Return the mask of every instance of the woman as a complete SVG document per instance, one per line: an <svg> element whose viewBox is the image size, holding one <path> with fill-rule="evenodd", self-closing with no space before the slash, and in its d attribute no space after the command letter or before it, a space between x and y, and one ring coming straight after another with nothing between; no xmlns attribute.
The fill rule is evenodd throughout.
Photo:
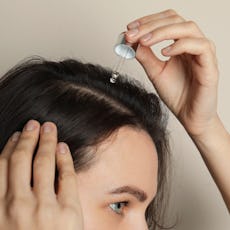
<svg viewBox="0 0 230 230"><path fill-rule="evenodd" d="M0 187L0 229L87 229L91 230L116 229L154 229L163 222L164 208L161 204L167 173L168 146L164 115L156 96L147 92L139 85L123 77L119 78L114 85L109 82L110 72L100 67L69 60L58 63L36 60L18 66L3 76L0 87L0 120L1 124ZM228 180L230 173L229 169L230 161L230 138L217 115L217 94L218 72L214 45L203 34L194 22L187 22L172 9L135 20L127 26L126 40L131 43L139 42L136 58L142 65L161 98L182 124L199 150L218 187L229 210L230 210L230 184ZM158 59L150 49L152 45L170 38L176 42L162 50L162 54L171 58L165 62ZM12 132L23 129L21 132L16 132L11 138ZM55 175L55 160L58 167Z"/></svg>

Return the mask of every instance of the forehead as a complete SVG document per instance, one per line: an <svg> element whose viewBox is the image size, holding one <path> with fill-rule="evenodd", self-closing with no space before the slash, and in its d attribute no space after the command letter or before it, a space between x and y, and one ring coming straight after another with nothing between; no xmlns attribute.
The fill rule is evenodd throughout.
<svg viewBox="0 0 230 230"><path fill-rule="evenodd" d="M103 185L107 188L111 185L113 187L117 187L125 185L133 185L139 187L143 189L150 194L154 194L157 186L157 171L158 167L157 160L157 154L156 149L154 143L148 133L143 130L137 130L127 126L121 128L108 139L98 147L97 151L98 157L97 162L86 172L88 180L96 181L100 178L104 178L98 182L98 186L103 180Z"/></svg>
<svg viewBox="0 0 230 230"><path fill-rule="evenodd" d="M146 160L150 160L155 161L157 157L157 153L156 150L155 145L148 133L146 131L142 130L135 129L128 126L124 126L119 129L109 138L102 143L97 150L98 158L99 156L99 161L105 161L113 163L118 162L122 164L122 162L127 163L134 163L134 161L140 159L139 164ZM118 160L114 162L115 158Z"/></svg>

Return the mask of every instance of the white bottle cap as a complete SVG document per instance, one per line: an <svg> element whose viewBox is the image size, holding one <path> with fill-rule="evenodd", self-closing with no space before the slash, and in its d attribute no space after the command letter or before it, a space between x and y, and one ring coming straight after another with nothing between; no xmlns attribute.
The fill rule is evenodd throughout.
<svg viewBox="0 0 230 230"><path fill-rule="evenodd" d="M127 59L131 59L135 58L136 50L138 46L138 44L136 43L132 44L127 42L125 38L125 32L124 32L119 35L119 36L116 44L114 48L114 50L117 55Z"/></svg>

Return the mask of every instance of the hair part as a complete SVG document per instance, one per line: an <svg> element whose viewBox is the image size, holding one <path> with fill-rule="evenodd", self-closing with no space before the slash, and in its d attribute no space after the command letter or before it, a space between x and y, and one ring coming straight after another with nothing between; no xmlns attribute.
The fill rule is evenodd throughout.
<svg viewBox="0 0 230 230"><path fill-rule="evenodd" d="M38 121L42 124L46 121L51 121L56 124L58 131L58 142L63 141L69 145L76 171L87 170L97 159L95 152L98 145L113 134L120 128L124 126L129 126L135 129L143 129L149 134L155 144L158 156L158 188L157 195L148 207L146 211L146 219L150 230L154 230L159 226L164 225L164 218L165 208L162 201L167 198L165 189L168 182L169 152L168 136L166 127L167 123L167 114L163 109L162 105L158 97L154 94L146 91L139 81L132 79L127 76L120 75L114 84L109 83L112 71L101 66L88 63L84 64L79 61L72 59L68 59L57 62L45 60L43 57L35 56L19 63L7 72L0 80L0 122L1 126L0 135L0 151L3 149L5 144L12 133L18 130L22 130L26 122L30 119L34 119Z"/></svg>

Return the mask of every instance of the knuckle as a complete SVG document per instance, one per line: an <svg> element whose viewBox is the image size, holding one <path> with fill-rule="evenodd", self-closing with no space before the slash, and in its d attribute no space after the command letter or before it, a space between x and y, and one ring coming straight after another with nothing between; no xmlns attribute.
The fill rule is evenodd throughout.
<svg viewBox="0 0 230 230"><path fill-rule="evenodd" d="M212 51L212 43L209 39L203 38L202 39L204 49L211 49Z"/></svg>
<svg viewBox="0 0 230 230"><path fill-rule="evenodd" d="M180 16L178 15L175 15L171 16L171 17L174 23L175 22L181 22L185 20Z"/></svg>
<svg viewBox="0 0 230 230"><path fill-rule="evenodd" d="M17 219L18 218L22 219L25 214L27 216L31 211L31 206L32 206L30 201L20 198L13 196L10 200L8 204L8 214L9 216Z"/></svg>
<svg viewBox="0 0 230 230"><path fill-rule="evenodd" d="M147 22L150 17L152 17L153 14L150 15L146 16L145 16L141 18L140 17L137 21L141 24L143 24Z"/></svg>
<svg viewBox="0 0 230 230"><path fill-rule="evenodd" d="M43 165L50 164L52 160L51 159L48 155L48 154L43 153L45 152L40 152L35 158L34 163L34 167L35 169L39 169L41 165Z"/></svg>
<svg viewBox="0 0 230 230"><path fill-rule="evenodd" d="M35 132L31 132L23 131L20 136L20 142L26 143L30 141L33 141L35 137L37 134Z"/></svg>
<svg viewBox="0 0 230 230"><path fill-rule="evenodd" d="M72 179L71 180L75 179L75 172L73 171L67 170L69 171L63 171L61 174L60 172L59 179L60 180Z"/></svg>
<svg viewBox="0 0 230 230"><path fill-rule="evenodd" d="M25 151L23 150L17 150L17 151L13 153L10 157L10 164L19 164L25 161L27 157L27 155Z"/></svg>
<svg viewBox="0 0 230 230"><path fill-rule="evenodd" d="M187 24L188 26L194 28L192 29L197 29L197 25L194 21L190 20L191 21L187 21Z"/></svg>
<svg viewBox="0 0 230 230"><path fill-rule="evenodd" d="M28 149L29 145L36 140L36 135L33 134L35 133L24 133L20 135L20 145L17 145L15 148L14 152L25 152L26 149Z"/></svg>
<svg viewBox="0 0 230 230"><path fill-rule="evenodd" d="M41 157L42 158L44 157L45 159L49 157L50 156L50 152L51 154L54 150L53 149L53 145L51 143L47 142L43 142L42 145L41 143L37 151L37 157Z"/></svg>
<svg viewBox="0 0 230 230"><path fill-rule="evenodd" d="M177 14L175 10L173 9L169 9L165 11L165 14L168 15L173 15Z"/></svg>
<svg viewBox="0 0 230 230"><path fill-rule="evenodd" d="M56 136L52 134L47 135L46 133L45 137L43 133L43 137L41 141L41 144L45 146L48 146L52 144L52 142L55 142L56 140Z"/></svg>
<svg viewBox="0 0 230 230"><path fill-rule="evenodd" d="M53 146L53 143L57 143L57 139L55 135L51 134L42 134L42 137L40 141L40 145L38 150L39 152L39 149L45 148L49 148L49 147Z"/></svg>
<svg viewBox="0 0 230 230"><path fill-rule="evenodd" d="M141 31L147 31L149 27L149 24L144 24L140 26L139 29ZM151 26L153 27L153 22L151 22Z"/></svg>
<svg viewBox="0 0 230 230"><path fill-rule="evenodd" d="M47 203L49 202L43 203L45 202L40 202L37 206L36 212L39 220L50 219L52 219L54 217L55 209L56 209L54 204L52 203Z"/></svg>

